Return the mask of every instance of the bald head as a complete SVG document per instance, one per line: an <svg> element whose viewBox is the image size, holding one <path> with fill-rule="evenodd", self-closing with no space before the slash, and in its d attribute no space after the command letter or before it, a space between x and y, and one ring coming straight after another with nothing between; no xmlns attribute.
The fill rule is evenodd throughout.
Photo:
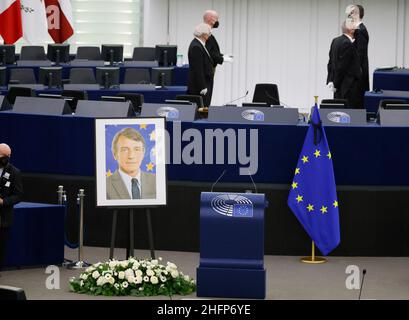
<svg viewBox="0 0 409 320"><path fill-rule="evenodd" d="M10 157L11 155L11 149L7 144L3 143L1 144L0 145L0 157L4 157L5 156Z"/></svg>
<svg viewBox="0 0 409 320"><path fill-rule="evenodd" d="M203 19L204 23L208 24L212 29L214 25L219 18L219 15L216 11L212 10L208 10L204 12Z"/></svg>

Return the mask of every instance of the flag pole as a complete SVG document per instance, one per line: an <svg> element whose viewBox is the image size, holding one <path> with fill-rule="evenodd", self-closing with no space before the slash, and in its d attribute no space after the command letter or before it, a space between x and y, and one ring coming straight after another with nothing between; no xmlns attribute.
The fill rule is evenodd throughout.
<svg viewBox="0 0 409 320"><path fill-rule="evenodd" d="M315 254L315 244L316 243L312 242L312 253L310 257L307 257L301 258L301 262L309 264L322 264L327 262L326 258L318 257Z"/></svg>

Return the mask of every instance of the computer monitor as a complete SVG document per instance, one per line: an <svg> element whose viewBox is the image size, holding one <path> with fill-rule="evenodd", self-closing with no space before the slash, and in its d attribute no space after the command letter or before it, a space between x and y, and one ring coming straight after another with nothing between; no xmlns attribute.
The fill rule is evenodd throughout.
<svg viewBox="0 0 409 320"><path fill-rule="evenodd" d="M407 103L387 103L384 105L384 109L387 110L409 110L409 102Z"/></svg>
<svg viewBox="0 0 409 320"><path fill-rule="evenodd" d="M13 45L0 45L0 65L12 64L16 61L15 56L15 46Z"/></svg>
<svg viewBox="0 0 409 320"><path fill-rule="evenodd" d="M101 56L104 61L109 61L112 66L115 62L122 62L123 60L123 52L124 46L122 45L113 45L103 44L101 48Z"/></svg>
<svg viewBox="0 0 409 320"><path fill-rule="evenodd" d="M7 71L6 67L0 67L0 87L2 87L7 86L6 75L6 69Z"/></svg>
<svg viewBox="0 0 409 320"><path fill-rule="evenodd" d="M177 56L177 46L175 45L156 45L155 50L155 54L157 62L158 60L159 66L166 66L164 67L171 66L176 66Z"/></svg>
<svg viewBox="0 0 409 320"><path fill-rule="evenodd" d="M62 63L66 63L70 61L69 55L69 51L70 47L69 44L48 44L47 53L47 59L53 62L57 65L59 65L62 61Z"/></svg>
<svg viewBox="0 0 409 320"><path fill-rule="evenodd" d="M270 105L268 103L264 102L253 102L249 103L247 102L243 102L242 105L242 107L270 107Z"/></svg>
<svg viewBox="0 0 409 320"><path fill-rule="evenodd" d="M165 100L165 103L168 104L185 105L193 105L196 103L189 102L191 101L183 100Z"/></svg>
<svg viewBox="0 0 409 320"><path fill-rule="evenodd" d="M164 87L167 86L171 86L172 82L172 74L173 68L152 68L151 75L151 82L152 82L158 86Z"/></svg>
<svg viewBox="0 0 409 320"><path fill-rule="evenodd" d="M96 70L96 79L100 86L104 87L106 89L119 86L119 72L120 72L119 68L115 67L97 67Z"/></svg>
<svg viewBox="0 0 409 320"><path fill-rule="evenodd" d="M50 88L55 87L60 88L58 87L62 87L62 67L41 67L39 70L39 82L45 86L49 87Z"/></svg>
<svg viewBox="0 0 409 320"><path fill-rule="evenodd" d="M105 101L118 102L125 102L127 101L125 97L113 96L101 96L101 101Z"/></svg>
<svg viewBox="0 0 409 320"><path fill-rule="evenodd" d="M320 105L320 109L344 109L346 108L345 104L341 103L321 103Z"/></svg>

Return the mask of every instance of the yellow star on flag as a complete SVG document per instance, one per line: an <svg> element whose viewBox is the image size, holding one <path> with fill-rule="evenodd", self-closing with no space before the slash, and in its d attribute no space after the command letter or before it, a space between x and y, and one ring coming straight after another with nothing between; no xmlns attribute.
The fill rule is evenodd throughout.
<svg viewBox="0 0 409 320"><path fill-rule="evenodd" d="M332 159L332 156L330 151L327 155L328 158L331 159Z"/></svg>
<svg viewBox="0 0 409 320"><path fill-rule="evenodd" d="M329 209L327 207L323 206L322 207L320 210L322 214L328 213L327 209Z"/></svg>
<svg viewBox="0 0 409 320"><path fill-rule="evenodd" d="M292 184L292 189L297 189L298 187L298 183L294 182Z"/></svg>
<svg viewBox="0 0 409 320"><path fill-rule="evenodd" d="M298 195L298 197L296 199L298 203L302 202L303 200L303 196Z"/></svg>
<svg viewBox="0 0 409 320"><path fill-rule="evenodd" d="M319 150L316 150L314 154L316 158L320 157L321 155Z"/></svg>
<svg viewBox="0 0 409 320"><path fill-rule="evenodd" d="M333 205L335 209L336 208L339 206L338 201L334 201Z"/></svg>
<svg viewBox="0 0 409 320"><path fill-rule="evenodd" d="M146 165L147 169L147 171L152 171L155 165L151 162Z"/></svg>
<svg viewBox="0 0 409 320"><path fill-rule="evenodd" d="M314 211L314 206L310 204L307 206L307 210L310 212Z"/></svg>
<svg viewBox="0 0 409 320"><path fill-rule="evenodd" d="M302 160L304 164L309 162L309 158L307 156L303 156Z"/></svg>
<svg viewBox="0 0 409 320"><path fill-rule="evenodd" d="M153 131L149 134L150 140L151 141L155 141L156 137L156 135L155 131Z"/></svg>
<svg viewBox="0 0 409 320"><path fill-rule="evenodd" d="M112 173L109 169L108 172L106 174L107 178L108 177L112 176Z"/></svg>
<svg viewBox="0 0 409 320"><path fill-rule="evenodd" d="M145 129L146 131L147 127L147 124L140 124L140 129Z"/></svg>
<svg viewBox="0 0 409 320"><path fill-rule="evenodd" d="M301 174L300 173L300 168L296 168L295 171L295 175Z"/></svg>

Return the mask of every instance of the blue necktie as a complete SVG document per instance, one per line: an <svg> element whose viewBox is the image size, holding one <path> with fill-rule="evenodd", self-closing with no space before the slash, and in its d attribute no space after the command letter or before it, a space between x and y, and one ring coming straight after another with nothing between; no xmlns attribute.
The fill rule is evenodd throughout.
<svg viewBox="0 0 409 320"><path fill-rule="evenodd" d="M141 197L140 191L138 183L138 180L136 178L132 178L132 198L135 199L140 199Z"/></svg>

